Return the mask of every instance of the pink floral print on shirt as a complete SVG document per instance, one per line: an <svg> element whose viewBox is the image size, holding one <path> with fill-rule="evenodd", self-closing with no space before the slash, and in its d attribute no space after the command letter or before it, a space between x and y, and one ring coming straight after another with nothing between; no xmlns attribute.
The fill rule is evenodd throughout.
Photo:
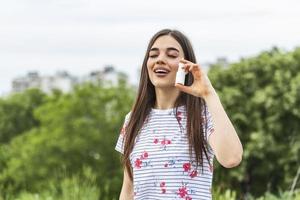
<svg viewBox="0 0 300 200"><path fill-rule="evenodd" d="M196 192L192 190L187 187L187 183L183 183L182 181L182 186L178 188L177 192L175 193L177 194L179 198L186 200L192 200L192 194Z"/></svg>
<svg viewBox="0 0 300 200"><path fill-rule="evenodd" d="M167 146L171 144L173 142L169 139L166 139L165 135L164 138L165 139L159 140L158 138L154 138L153 143L161 146L159 147L164 150L167 150Z"/></svg>
<svg viewBox="0 0 300 200"><path fill-rule="evenodd" d="M148 156L149 156L148 152L144 151L140 156L141 157L137 158L136 159L134 162L134 167L138 169L142 168L143 166L145 167L150 165L151 161L149 159L148 161Z"/></svg>
<svg viewBox="0 0 300 200"><path fill-rule="evenodd" d="M165 194L166 192L166 184L163 180L160 184L160 186L162 194Z"/></svg>
<svg viewBox="0 0 300 200"><path fill-rule="evenodd" d="M192 166L192 163L194 162L188 162L184 163L182 167L183 167L183 171L184 175L186 173L192 178L196 177L198 174L197 170L195 168L196 166ZM191 168L193 167L193 169Z"/></svg>

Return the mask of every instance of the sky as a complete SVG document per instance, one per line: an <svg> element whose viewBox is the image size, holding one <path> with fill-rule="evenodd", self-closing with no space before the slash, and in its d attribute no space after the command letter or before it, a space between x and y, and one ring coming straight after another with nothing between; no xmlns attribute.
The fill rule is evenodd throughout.
<svg viewBox="0 0 300 200"><path fill-rule="evenodd" d="M100 70L106 65L114 65L119 70L128 74L132 82L137 82L137 72L141 65L149 41L152 35L161 29L166 28L178 29L187 35L193 45L199 64L213 62L219 57L225 57L231 62L237 61L242 57L250 57L276 46L284 50L289 51L300 45L300 0L229 0L223 1L209 0L193 0L187 1L171 0L153 0L149 1L137 0L111 0L107 1L97 0L0 0L0 95L7 94L11 89L11 81L15 78L26 75L30 71L37 71L42 75L52 75L57 71L65 70L76 76L83 76L94 70Z"/></svg>

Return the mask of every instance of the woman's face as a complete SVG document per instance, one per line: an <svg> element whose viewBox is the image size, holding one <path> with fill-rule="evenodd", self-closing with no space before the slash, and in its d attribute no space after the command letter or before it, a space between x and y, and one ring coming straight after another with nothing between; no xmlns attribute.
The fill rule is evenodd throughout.
<svg viewBox="0 0 300 200"><path fill-rule="evenodd" d="M174 87L176 75L178 67L179 62L181 58L184 58L183 50L180 44L172 37L168 35L158 37L154 43L149 52L147 63L147 68L150 80L155 87Z"/></svg>

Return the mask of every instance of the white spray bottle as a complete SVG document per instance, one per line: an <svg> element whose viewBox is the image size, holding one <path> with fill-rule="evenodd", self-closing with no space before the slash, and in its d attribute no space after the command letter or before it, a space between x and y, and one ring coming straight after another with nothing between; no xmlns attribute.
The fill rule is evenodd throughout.
<svg viewBox="0 0 300 200"><path fill-rule="evenodd" d="M175 83L178 83L184 85L185 81L185 75L188 73L183 69L184 65L184 64L180 62L178 68L177 74L176 75L176 79Z"/></svg>

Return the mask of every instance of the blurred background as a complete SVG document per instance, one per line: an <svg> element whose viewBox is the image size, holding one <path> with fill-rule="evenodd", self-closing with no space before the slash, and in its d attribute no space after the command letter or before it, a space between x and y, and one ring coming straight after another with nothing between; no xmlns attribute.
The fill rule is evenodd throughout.
<svg viewBox="0 0 300 200"><path fill-rule="evenodd" d="M46 1L28 0L0 0L0 196L0 200L67 199L109 200L118 199L122 181L122 167L120 163L120 155L114 149L125 115L129 112L134 100L139 80L140 69L147 45L152 35L159 30L165 28L179 29L189 37L196 52L198 63L204 68L216 89L229 116L232 120L244 146L244 157L241 165L233 169L225 169L215 161L213 192L213 199L222 200L240 199L267 200L300 199L300 58L300 2L295 0L209 1L200 0L196 1L142 1L50 0Z"/></svg>

